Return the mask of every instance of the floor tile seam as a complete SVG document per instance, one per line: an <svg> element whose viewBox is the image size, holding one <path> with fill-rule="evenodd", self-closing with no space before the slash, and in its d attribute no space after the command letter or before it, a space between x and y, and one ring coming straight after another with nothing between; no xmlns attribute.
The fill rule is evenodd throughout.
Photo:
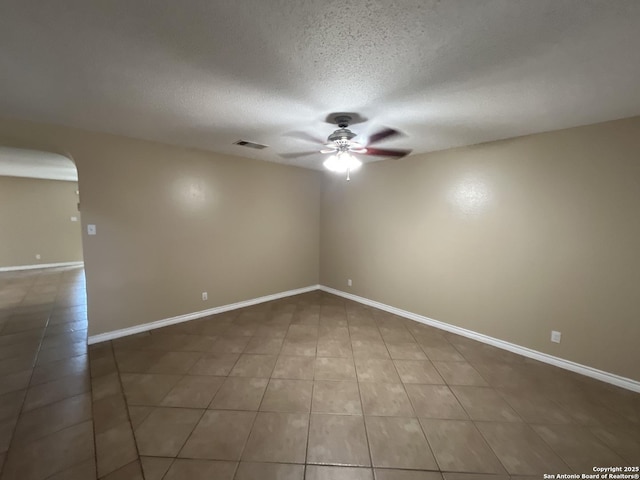
<svg viewBox="0 0 640 480"><path fill-rule="evenodd" d="M109 341L109 348L112 358L113 358L118 381L119 393L123 401L126 417L135 448L137 460L140 464L142 473L144 480L144 474L140 460L140 454L137 440L130 415L124 388L122 381L118 363L115 357L115 352L113 342ZM97 471L98 467L98 456L97 435L93 416L94 410L93 391L91 388L92 404L92 422L93 426L94 448L96 471L96 476L98 475ZM88 349L87 352L87 358L89 365L89 373L91 368L91 361ZM91 377L90 375L90 385L92 386ZM107 475L114 472L109 472Z"/></svg>
<svg viewBox="0 0 640 480"><path fill-rule="evenodd" d="M19 420L23 414L26 401L31 384L32 379L39 355L40 348L44 337L44 330L43 334L40 338L34 359L30 371L29 380L28 380L25 394L22 400L18 415L15 423L12 429L8 446L6 454L8 459L9 452L12 448L14 441L15 434ZM0 478L2 478L3 474L5 468L7 463L6 458L4 463L0 469ZM45 329L48 324L50 316L50 313L45 324Z"/></svg>
<svg viewBox="0 0 640 480"><path fill-rule="evenodd" d="M425 431L414 407L405 385L401 378L398 370L396 365L392 360L392 363L397 374L401 381L402 387L412 409L414 414L416 419L421 432L430 451L431 455L439 469L441 469L441 466L434 452L434 449L429 441Z"/></svg>
<svg viewBox="0 0 640 480"><path fill-rule="evenodd" d="M66 427L58 431L47 435L42 437L35 441L40 441L48 437L69 429L74 428L83 423L88 422L92 422L91 418L71 426ZM51 473L45 479L53 476L57 474L62 472L67 469L85 462L90 458L90 456L80 460L72 465L68 465L60 470L57 470ZM10 480L4 478L5 468L8 462L7 461L9 458L9 452L12 451L11 447L5 452L6 454L5 461L3 467L0 471L0 480ZM26 445L15 447L15 448L19 449L24 448L28 445Z"/></svg>
<svg viewBox="0 0 640 480"><path fill-rule="evenodd" d="M480 434L485 442L489 447L496 457L500 462L507 473L511 476L517 475L519 474L513 474L509 471L507 467L502 461L493 447L482 431L477 425L479 423L499 423L509 425L513 425L513 422L485 421L478 421L472 420L474 427ZM583 472L575 472L566 462L531 426L531 425L525 422L524 424L529 431L533 433L535 437L542 441L545 446L557 457L568 470L578 474Z"/></svg>
<svg viewBox="0 0 640 480"><path fill-rule="evenodd" d="M354 370L356 373L356 384L358 391L358 395L360 403L360 407L362 415L362 421L364 425L365 437L367 444L367 450L369 457L369 461L372 468L374 464L373 461L373 457L371 447L370 437L365 416L364 402L362 397L362 393L360 387L360 382L357 375L357 369L355 365L355 358L353 358ZM349 341L351 345L351 333L348 328ZM346 310L346 303L345 305L345 312L348 317L348 313Z"/></svg>
<svg viewBox="0 0 640 480"><path fill-rule="evenodd" d="M551 450L553 452L569 467L568 463L565 459L550 443L546 441L544 437L537 432L533 427L535 426L548 427L553 427L558 425L539 423L533 423L527 424L547 445ZM592 435L595 440L600 447L603 447L610 452L625 460L623 456L619 454L614 450L599 439L596 435L591 432L589 427L584 425L570 425L570 426L579 428L583 430L588 430L590 435ZM588 472L577 471L570 467L575 473L592 473Z"/></svg>
<svg viewBox="0 0 640 480"><path fill-rule="evenodd" d="M25 416L32 413L55 405L72 399L78 397L85 395L89 393L91 401L92 399L91 392L83 392L81 393L64 398L57 401L37 408L26 412L18 417L18 421L16 425L16 431L20 419ZM35 441L39 440L51 434L56 433L69 427L75 426L79 424L93 419L93 405L91 409L91 417L80 420L68 425L66 425L55 430L50 431L43 435L30 439L27 443L31 443ZM15 430L12 439L12 444L14 439L15 435ZM16 446L22 446L19 442Z"/></svg>
<svg viewBox="0 0 640 480"><path fill-rule="evenodd" d="M496 393L507 405L516 415L521 422L505 421L503 423L528 423L520 414L516 409L511 406L499 393L495 387L489 386L466 386L458 385L454 387L467 387L489 389L495 391ZM467 415L468 415L469 419L473 421L477 420L482 421L496 421L500 422L502 420L477 419L473 418L463 403L459 396L454 389L449 387L450 390Z"/></svg>

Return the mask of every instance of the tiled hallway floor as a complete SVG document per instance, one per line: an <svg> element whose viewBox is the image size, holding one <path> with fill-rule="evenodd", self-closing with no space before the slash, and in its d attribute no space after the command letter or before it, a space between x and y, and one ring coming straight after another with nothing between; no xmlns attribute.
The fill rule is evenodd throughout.
<svg viewBox="0 0 640 480"><path fill-rule="evenodd" d="M206 480L341 480L345 479L408 480L486 480L551 473L591 473L594 466L640 465L640 396L593 380L321 292L291 297L90 347L92 400L88 398L87 364L83 344L85 338L84 307L73 305L81 286L81 269L13 277L1 274L1 292L0 361L0 444L4 466L2 480L63 479Z"/></svg>

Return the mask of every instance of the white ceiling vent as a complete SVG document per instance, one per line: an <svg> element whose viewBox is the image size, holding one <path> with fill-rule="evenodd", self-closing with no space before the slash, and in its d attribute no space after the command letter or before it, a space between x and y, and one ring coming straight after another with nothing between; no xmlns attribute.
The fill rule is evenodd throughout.
<svg viewBox="0 0 640 480"><path fill-rule="evenodd" d="M254 149L261 150L267 148L267 145L260 144L243 140L239 140L233 143L236 145L242 146Z"/></svg>

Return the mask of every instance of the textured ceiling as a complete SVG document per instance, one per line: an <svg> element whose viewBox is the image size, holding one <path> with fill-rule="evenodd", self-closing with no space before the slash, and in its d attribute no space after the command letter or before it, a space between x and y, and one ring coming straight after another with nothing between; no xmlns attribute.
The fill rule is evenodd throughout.
<svg viewBox="0 0 640 480"><path fill-rule="evenodd" d="M78 176L76 166L69 158L55 153L24 149L19 149L4 147L0 146L0 175L5 176L22 177L57 180L72 181L78 181Z"/></svg>
<svg viewBox="0 0 640 480"><path fill-rule="evenodd" d="M302 131L325 138L334 128L323 121L329 112L356 111L369 121L353 126L359 140L381 125L401 129L407 136L378 145L382 147L410 148L418 153L631 116L640 114L640 0L390 0L386 1L236 0L96 0L56 0L3 0L0 20L0 114L106 132L315 168L321 166L322 154L284 160L279 154L313 150L315 146L289 133ZM238 138L266 144L271 148L259 151L232 145Z"/></svg>

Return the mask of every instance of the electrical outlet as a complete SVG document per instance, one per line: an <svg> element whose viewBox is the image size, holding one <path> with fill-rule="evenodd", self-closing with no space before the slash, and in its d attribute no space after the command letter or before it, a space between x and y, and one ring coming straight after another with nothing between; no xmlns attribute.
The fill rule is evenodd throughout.
<svg viewBox="0 0 640 480"><path fill-rule="evenodd" d="M70 219L72 222L76 222L78 221L78 217L76 216L71 216Z"/></svg>
<svg viewBox="0 0 640 480"><path fill-rule="evenodd" d="M206 292L202 292L202 300L205 301L208 299L208 293Z"/></svg>
<svg viewBox="0 0 640 480"><path fill-rule="evenodd" d="M35 257L35 258L39 260L41 259L41 255L40 254L36 254Z"/></svg>
<svg viewBox="0 0 640 480"><path fill-rule="evenodd" d="M95 224L90 224L88 225L87 226L87 231L88 235L96 235L97 232Z"/></svg>
<svg viewBox="0 0 640 480"><path fill-rule="evenodd" d="M350 288L352 285L352 279L348 279L347 282L347 284Z"/></svg>
<svg viewBox="0 0 640 480"><path fill-rule="evenodd" d="M558 343L562 342L561 341L561 332L557 331L552 331L551 334L551 342Z"/></svg>

